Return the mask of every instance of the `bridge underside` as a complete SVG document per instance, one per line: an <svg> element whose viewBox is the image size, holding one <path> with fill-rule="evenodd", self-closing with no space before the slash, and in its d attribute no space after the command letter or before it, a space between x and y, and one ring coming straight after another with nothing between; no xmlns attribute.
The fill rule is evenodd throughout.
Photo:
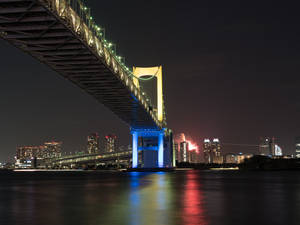
<svg viewBox="0 0 300 225"><path fill-rule="evenodd" d="M82 35L77 33L71 28L68 20L62 18L56 14L41 0L0 0L0 37L6 40L12 44L50 67L68 80L72 82L106 106L120 118L132 127L137 128L159 128L152 114L152 106L146 106L137 99L131 86L132 80L124 75L117 74L113 67L107 64L105 57L100 57L95 50L95 48L90 46L84 39Z"/></svg>

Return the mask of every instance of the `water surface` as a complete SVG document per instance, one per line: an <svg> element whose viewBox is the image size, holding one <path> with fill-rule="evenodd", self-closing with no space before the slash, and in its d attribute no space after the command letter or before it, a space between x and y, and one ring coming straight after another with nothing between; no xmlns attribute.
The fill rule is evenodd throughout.
<svg viewBox="0 0 300 225"><path fill-rule="evenodd" d="M242 225L278 224L287 225L300 224L300 179L299 172L253 172L227 171L189 171L146 173L91 172L87 171L79 172L38 172L0 173L0 224L7 225L96 225L174 225Z"/></svg>

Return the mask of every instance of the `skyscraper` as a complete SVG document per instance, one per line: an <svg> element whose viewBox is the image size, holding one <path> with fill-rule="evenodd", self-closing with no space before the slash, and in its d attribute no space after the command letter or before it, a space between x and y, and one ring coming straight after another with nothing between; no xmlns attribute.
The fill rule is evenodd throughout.
<svg viewBox="0 0 300 225"><path fill-rule="evenodd" d="M183 162L188 162L189 160L189 153L188 148L189 150L188 143L189 142L184 141L180 143L180 161Z"/></svg>
<svg viewBox="0 0 300 225"><path fill-rule="evenodd" d="M300 136L296 137L295 138L295 156L298 158L300 158Z"/></svg>
<svg viewBox="0 0 300 225"><path fill-rule="evenodd" d="M117 137L114 135L106 135L105 138L105 143L104 141L105 147L104 145L105 152L113 152L117 150Z"/></svg>
<svg viewBox="0 0 300 225"><path fill-rule="evenodd" d="M208 139L204 139L203 147L204 151L204 159L205 163L223 163L223 158L221 154L221 146L220 142L218 138L214 138L212 142Z"/></svg>
<svg viewBox="0 0 300 225"><path fill-rule="evenodd" d="M193 149L191 150L189 150L189 162L192 163L199 163L199 159L200 161L199 156L199 152L198 154L197 150Z"/></svg>
<svg viewBox="0 0 300 225"><path fill-rule="evenodd" d="M221 146L220 142L218 138L214 138L211 146L212 148L211 150L213 158L213 163L222 163L223 161L221 154Z"/></svg>
<svg viewBox="0 0 300 225"><path fill-rule="evenodd" d="M279 147L276 143L275 145L275 149L274 147L275 153L274 157L275 156L282 156L283 155L282 150L280 147L280 145Z"/></svg>
<svg viewBox="0 0 300 225"><path fill-rule="evenodd" d="M98 153L99 149L99 137L98 133L93 133L87 137L87 150L89 154L94 154Z"/></svg>
<svg viewBox="0 0 300 225"><path fill-rule="evenodd" d="M62 142L58 142L53 141L49 142L45 142L44 145L45 148L44 153L44 158L51 158L60 157L61 155L61 150Z"/></svg>
<svg viewBox="0 0 300 225"><path fill-rule="evenodd" d="M259 151L260 155L269 156L273 156L277 155L275 153L275 140L276 139L267 137L265 138L260 138Z"/></svg>
<svg viewBox="0 0 300 225"><path fill-rule="evenodd" d="M179 163L180 161L180 152L178 148L178 143L174 143L175 158Z"/></svg>
<svg viewBox="0 0 300 225"><path fill-rule="evenodd" d="M203 148L204 158L204 162L208 164L208 163L212 163L212 158L210 154L211 144L210 140L208 139L204 139Z"/></svg>

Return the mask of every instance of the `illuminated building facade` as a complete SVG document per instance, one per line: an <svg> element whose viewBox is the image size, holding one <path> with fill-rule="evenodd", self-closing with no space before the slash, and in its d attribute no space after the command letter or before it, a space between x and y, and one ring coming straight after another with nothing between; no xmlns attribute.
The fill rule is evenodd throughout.
<svg viewBox="0 0 300 225"><path fill-rule="evenodd" d="M44 158L53 158L60 157L61 155L61 150L62 142L58 142L52 141L53 142L48 142L44 143L45 150L44 151Z"/></svg>
<svg viewBox="0 0 300 225"><path fill-rule="evenodd" d="M224 163L227 163L238 164L242 163L246 160L244 159L248 159L254 156L252 155L254 154L247 154L239 153L237 154L233 153L229 153L224 156Z"/></svg>
<svg viewBox="0 0 300 225"><path fill-rule="evenodd" d="M105 147L104 145L105 152L115 152L117 149L117 137L114 135L106 135L105 138L105 143L104 141Z"/></svg>
<svg viewBox="0 0 300 225"><path fill-rule="evenodd" d="M182 142L180 142L180 162L189 162L189 153L188 148L189 150L189 146L188 142L184 141Z"/></svg>
<svg viewBox="0 0 300 225"><path fill-rule="evenodd" d="M246 154L241 153L237 154L237 163L239 164L244 162L246 160L244 159L249 159L254 156L252 155L254 154Z"/></svg>
<svg viewBox="0 0 300 225"><path fill-rule="evenodd" d="M295 154L296 158L300 158L300 136L299 136L295 138Z"/></svg>
<svg viewBox="0 0 300 225"><path fill-rule="evenodd" d="M221 146L220 142L218 138L214 138L212 144L212 148L211 150L213 158L213 163L217 163L219 164L223 163L223 158L221 154Z"/></svg>
<svg viewBox="0 0 300 225"><path fill-rule="evenodd" d="M31 160L31 159L36 157L37 158L44 158L44 156L45 146L23 146L21 147L17 147L16 155L16 159L19 160Z"/></svg>
<svg viewBox="0 0 300 225"><path fill-rule="evenodd" d="M260 138L259 150L259 154L261 155L268 156L279 156L279 150L275 143L275 139L274 137L272 138L267 137L265 138ZM281 149L280 150L281 152ZM282 153L281 154L282 156Z"/></svg>
<svg viewBox="0 0 300 225"><path fill-rule="evenodd" d="M198 154L197 150L193 149L191 150L189 150L189 162L192 163L199 163L200 159L199 156L199 152Z"/></svg>
<svg viewBox="0 0 300 225"><path fill-rule="evenodd" d="M218 138L214 138L212 142L208 139L204 139L203 148L204 155L204 159L205 163L216 163L220 164L223 163L223 158L221 154L221 146L220 142Z"/></svg>
<svg viewBox="0 0 300 225"><path fill-rule="evenodd" d="M210 140L208 139L204 139L203 148L204 158L204 162L208 164L208 163L212 163L212 158L210 154L211 144Z"/></svg>
<svg viewBox="0 0 300 225"><path fill-rule="evenodd" d="M99 152L99 137L98 133L93 133L87 137L87 152L90 154L95 154Z"/></svg>
<svg viewBox="0 0 300 225"><path fill-rule="evenodd" d="M176 161L180 162L180 152L178 147L178 143L174 143L174 145L175 157Z"/></svg>
<svg viewBox="0 0 300 225"><path fill-rule="evenodd" d="M227 153L224 157L224 163L232 164L236 164L237 162L237 155L233 153Z"/></svg>
<svg viewBox="0 0 300 225"><path fill-rule="evenodd" d="M282 156L283 155L281 147L279 147L276 143L275 145L275 149L274 147L275 152L273 153L275 153L274 156Z"/></svg>
<svg viewBox="0 0 300 225"><path fill-rule="evenodd" d="M269 138L260 138L259 149L259 153L260 155L269 156L271 153L269 147Z"/></svg>
<svg viewBox="0 0 300 225"><path fill-rule="evenodd" d="M35 158L36 159L43 159L59 157L61 156L61 148L62 142L57 142L51 141L53 142L47 142L40 146L25 146L17 147L16 153L16 157L15 158L17 162L28 161L29 161Z"/></svg>

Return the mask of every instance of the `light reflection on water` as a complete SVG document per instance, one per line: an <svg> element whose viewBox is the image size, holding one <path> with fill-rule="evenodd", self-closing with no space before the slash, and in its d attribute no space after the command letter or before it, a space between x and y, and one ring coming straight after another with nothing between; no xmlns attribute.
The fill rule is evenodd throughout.
<svg viewBox="0 0 300 225"><path fill-rule="evenodd" d="M252 173L230 172L184 171L168 173L163 172L157 173L140 173L136 172L128 173L83 172L53 173L28 173L10 174L0 173L0 224L7 225L87 225L187 225L234 225L285 224L290 225L299 224L300 218L299 214L300 208L300 176L295 172Z"/></svg>
<svg viewBox="0 0 300 225"><path fill-rule="evenodd" d="M131 186L129 198L130 204L130 208L131 220L129 224L137 225L140 224L150 225L157 224L172 224L169 217L169 208L172 204L171 189L168 181L169 177L165 173L161 172L162 173L157 173L149 174L142 179L138 173L131 173ZM150 184L146 186L143 186L138 183L144 179L151 180Z"/></svg>
<svg viewBox="0 0 300 225"><path fill-rule="evenodd" d="M194 171L188 171L186 175L186 182L184 190L184 194L182 196L182 201L184 205L183 208L184 208L183 213L182 220L183 218L183 224L190 225L208 225L206 216L205 218L204 209L204 200L203 193L201 190L201 182L199 182L199 179L197 175Z"/></svg>

